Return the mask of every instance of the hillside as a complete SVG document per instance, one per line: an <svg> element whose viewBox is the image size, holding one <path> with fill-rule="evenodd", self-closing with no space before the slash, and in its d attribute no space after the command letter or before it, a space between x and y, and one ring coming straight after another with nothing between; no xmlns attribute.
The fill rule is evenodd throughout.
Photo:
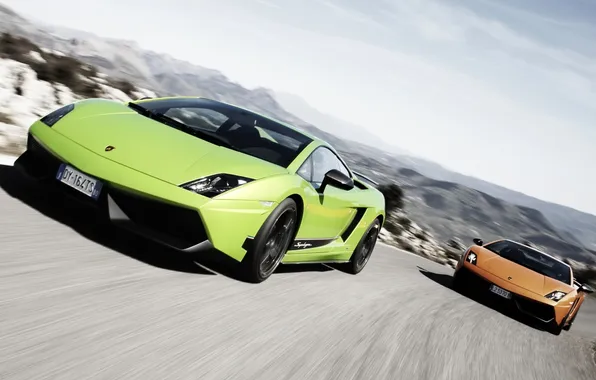
<svg viewBox="0 0 596 380"><path fill-rule="evenodd" d="M407 190L407 212L421 225L432 230L434 235L443 240L460 237L466 242L477 233L487 240L491 236L503 236L543 243L558 254L590 261L595 255L587 251L582 245L596 243L596 217L589 215L576 219L577 211L527 197L495 185L446 170L439 165L419 158L391 153L362 143L343 139L331 133L332 127L316 126L289 112L280 105L274 92L265 88L247 89L232 81L216 70L205 68L162 54L141 49L135 42L106 39L84 32L62 28L35 25L9 10L0 8L0 29L25 36L44 48L41 52L55 52L72 57L97 68L98 76L91 75L96 84L103 74L108 78L124 78L135 86L149 89L161 95L202 95L248 107L293 124L318 136L333 144L355 169L368 173L379 180L400 182ZM404 169L412 169L421 174L412 179ZM472 223L477 231L469 229ZM529 204L536 203L536 209Z"/></svg>
<svg viewBox="0 0 596 380"><path fill-rule="evenodd" d="M61 106L83 98L96 97L124 101L145 96L156 96L152 91L135 87L125 81L111 79L99 72L93 67L82 63L59 52L41 48L25 39L14 37L8 34L1 34L0 42L0 147L4 153L18 154L22 152L27 129L33 121Z"/></svg>
<svg viewBox="0 0 596 380"><path fill-rule="evenodd" d="M560 231L541 213L535 209L509 203L482 192L452 182L440 181L425 177L409 169L401 169L399 173L398 182L407 195L406 206L414 220L424 220L424 225L437 235L442 241L456 237L468 242L475 237L480 237L486 241L505 236L532 243L558 255L581 261L593 259L593 255L589 253L565 233Z"/></svg>
<svg viewBox="0 0 596 380"><path fill-rule="evenodd" d="M463 241L465 245L469 245L473 238L480 237L486 241L503 237L530 242L560 257L567 257L581 262L596 263L596 255L588 250L571 234L558 228L537 209L516 205L472 188L453 182L437 180L423 175L415 170L396 167L390 159L376 160L363 154L343 152L351 167L381 182L390 178L404 190L406 196L404 207L410 217L418 222L421 227L434 235L436 239L445 243L453 239Z"/></svg>
<svg viewBox="0 0 596 380"><path fill-rule="evenodd" d="M408 155L402 148L395 148L391 145L373 138L360 138L367 133L363 128L324 114L310 106L306 101L291 95L276 92L276 98L287 109L317 125L324 125L339 136L350 136L377 148L376 153L381 161L391 160L396 169L406 168L414 170L428 177L441 181L454 182L482 192L510 203L539 210L550 222L553 226L562 231L566 238L581 246L585 246L592 250L596 250L596 216L564 206L544 201L510 189L473 177L451 171L434 162ZM368 154L374 151L366 149L362 153ZM380 148L385 152L379 152Z"/></svg>
<svg viewBox="0 0 596 380"><path fill-rule="evenodd" d="M420 173L438 180L454 182L481 191L494 197L499 198L511 203L539 210L555 227L567 233L568 238L573 239L579 244L585 246L591 250L596 250L596 216L565 206L541 200L519 192L473 177L450 171L435 163L417 159L404 164L402 167L410 168L416 170Z"/></svg>

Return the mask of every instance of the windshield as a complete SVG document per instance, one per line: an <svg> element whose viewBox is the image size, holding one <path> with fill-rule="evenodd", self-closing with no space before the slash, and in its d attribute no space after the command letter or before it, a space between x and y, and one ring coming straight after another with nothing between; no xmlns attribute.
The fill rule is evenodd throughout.
<svg viewBox="0 0 596 380"><path fill-rule="evenodd" d="M131 103L131 107L143 114L169 126L175 127L174 123L168 123L168 119L180 123L186 128L176 128L195 137L221 144L232 149L286 168L313 139L280 123L252 112L230 105L207 99L195 98L173 98L154 100L137 103Z"/></svg>
<svg viewBox="0 0 596 380"><path fill-rule="evenodd" d="M541 274L567 284L571 284L571 270L569 266L547 255L536 250L511 241L498 241L485 246L485 248L501 256L502 257Z"/></svg>

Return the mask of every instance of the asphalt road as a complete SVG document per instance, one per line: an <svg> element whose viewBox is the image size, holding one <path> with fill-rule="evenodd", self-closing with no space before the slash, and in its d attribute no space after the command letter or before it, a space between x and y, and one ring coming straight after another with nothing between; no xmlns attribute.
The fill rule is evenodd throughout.
<svg viewBox="0 0 596 380"><path fill-rule="evenodd" d="M524 319L456 293L448 287L451 269L382 245L377 247L366 269L357 277L323 266L284 266L266 282L256 285L240 282L219 255L194 257L167 250L118 231L93 228L92 215L15 178L10 167L0 165L0 380L160 379L252 379L256 380L311 379L430 379L525 379L596 379L596 369L590 342L596 340L596 303L592 300L585 304L571 331L555 336Z"/></svg>

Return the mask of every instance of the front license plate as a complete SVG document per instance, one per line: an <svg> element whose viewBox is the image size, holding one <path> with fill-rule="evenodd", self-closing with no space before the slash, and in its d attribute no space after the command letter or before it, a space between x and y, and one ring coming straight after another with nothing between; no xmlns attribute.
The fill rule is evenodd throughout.
<svg viewBox="0 0 596 380"><path fill-rule="evenodd" d="M511 297L511 293L495 285L491 285L490 287L490 291L494 293L507 299L510 299Z"/></svg>
<svg viewBox="0 0 596 380"><path fill-rule="evenodd" d="M102 182L81 172L66 164L62 164L59 169L56 175L57 180L96 200L98 199L102 188Z"/></svg>

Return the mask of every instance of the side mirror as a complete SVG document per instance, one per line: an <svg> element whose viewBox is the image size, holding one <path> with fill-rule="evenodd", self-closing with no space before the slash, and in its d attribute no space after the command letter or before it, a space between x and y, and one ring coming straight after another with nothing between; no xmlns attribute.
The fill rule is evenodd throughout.
<svg viewBox="0 0 596 380"><path fill-rule="evenodd" d="M593 293L594 291L594 289L588 285L586 284L584 284L580 286L578 290L579 291L587 293Z"/></svg>
<svg viewBox="0 0 596 380"><path fill-rule="evenodd" d="M473 240L474 244L479 245L477 246L482 246L483 244L483 240L478 238L474 238Z"/></svg>
<svg viewBox="0 0 596 380"><path fill-rule="evenodd" d="M354 187L354 183L352 179L344 174L338 170L332 169L326 173L323 181L319 189L320 194L321 192L322 194L327 186L332 186L344 190L350 190Z"/></svg>

